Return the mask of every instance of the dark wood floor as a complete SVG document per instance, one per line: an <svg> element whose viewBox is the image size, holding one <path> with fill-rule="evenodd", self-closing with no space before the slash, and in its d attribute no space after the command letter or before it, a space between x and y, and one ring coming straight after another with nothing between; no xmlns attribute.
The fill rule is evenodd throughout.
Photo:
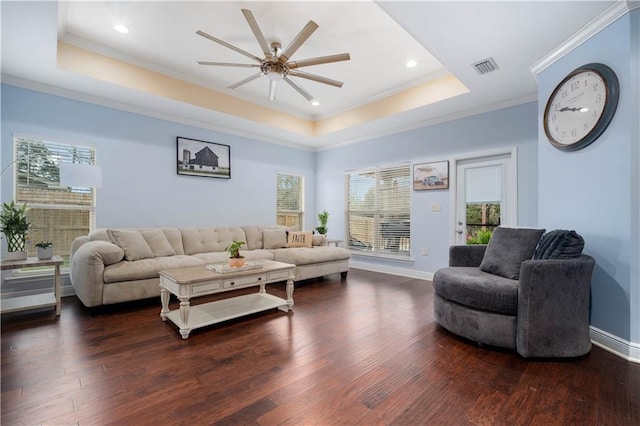
<svg viewBox="0 0 640 426"><path fill-rule="evenodd" d="M117 306L97 313L85 309L75 297L63 299L62 316L56 320L50 311L2 318L1 343L1 425L86 425L319 424L330 424L577 425L640 425L640 365L629 363L595 346L589 355L578 360L527 361L512 352L480 347L456 337L434 323L432 311L432 287L429 282L352 269L345 283L337 276L296 287L294 313L274 310L242 320L194 331L188 340L182 340L173 325L160 321L158 300ZM270 286L269 291L284 297L284 286L280 284Z"/></svg>

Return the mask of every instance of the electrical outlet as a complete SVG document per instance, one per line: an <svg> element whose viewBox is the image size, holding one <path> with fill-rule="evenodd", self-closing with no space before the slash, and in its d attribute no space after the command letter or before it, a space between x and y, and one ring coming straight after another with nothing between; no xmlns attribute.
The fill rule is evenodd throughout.
<svg viewBox="0 0 640 426"><path fill-rule="evenodd" d="M423 256L427 256L428 254L428 249L427 247L423 247L422 250L422 254Z"/></svg>

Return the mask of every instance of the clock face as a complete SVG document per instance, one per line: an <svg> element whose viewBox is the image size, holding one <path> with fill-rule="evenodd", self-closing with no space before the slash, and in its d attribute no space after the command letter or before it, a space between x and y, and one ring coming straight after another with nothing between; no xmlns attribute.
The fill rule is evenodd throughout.
<svg viewBox="0 0 640 426"><path fill-rule="evenodd" d="M559 149L570 150L581 148L594 141L604 130L613 116L617 103L617 79L611 69L601 64L590 64L593 68L582 67L569 74L558 86L549 99L544 114L544 126L546 134L551 143ZM610 88L615 78L615 90L612 94ZM601 72L605 68L610 72Z"/></svg>

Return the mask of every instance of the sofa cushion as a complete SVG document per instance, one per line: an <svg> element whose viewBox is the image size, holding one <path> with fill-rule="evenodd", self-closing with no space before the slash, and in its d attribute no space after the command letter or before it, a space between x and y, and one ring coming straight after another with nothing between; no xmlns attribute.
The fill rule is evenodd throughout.
<svg viewBox="0 0 640 426"><path fill-rule="evenodd" d="M274 256L273 260L296 265L303 265L349 259L350 257L350 252L343 248L323 246L308 248L304 247L298 248L289 248L273 250Z"/></svg>
<svg viewBox="0 0 640 426"><path fill-rule="evenodd" d="M262 227L256 226L243 226L242 228L244 231L246 238L246 248L249 250L263 249L263 240Z"/></svg>
<svg viewBox="0 0 640 426"><path fill-rule="evenodd" d="M545 229L521 228L509 228L500 226L495 229L488 244L482 261L480 265L480 270L503 277L517 280L519 279L520 267L523 261L532 259L535 249Z"/></svg>
<svg viewBox="0 0 640 426"><path fill-rule="evenodd" d="M311 231L291 231L287 233L287 247L312 247L313 235Z"/></svg>
<svg viewBox="0 0 640 426"><path fill-rule="evenodd" d="M263 229L262 233L263 235L263 241L264 249L276 249L283 248L287 247L287 235L285 229Z"/></svg>
<svg viewBox="0 0 640 426"><path fill-rule="evenodd" d="M584 239L573 230L554 230L547 233L542 236L534 253L533 259L563 259L576 258L580 256L584 247Z"/></svg>
<svg viewBox="0 0 640 426"><path fill-rule="evenodd" d="M153 258L153 252L140 232L129 230L119 230L109 229L107 233L113 243L119 246L125 253L124 259L128 261L134 261L144 259Z"/></svg>
<svg viewBox="0 0 640 426"><path fill-rule="evenodd" d="M180 255L173 256L145 259L139 260L135 262L120 262L105 267L103 276L105 283L111 283L123 281L131 281L158 277L158 272L162 270L181 267L205 265L203 260L192 256Z"/></svg>
<svg viewBox="0 0 640 426"><path fill-rule="evenodd" d="M186 255L191 255L200 253L217 252L224 252L227 246L234 241L241 241L246 242L246 237L242 228L238 227L211 227L207 228L185 228L181 229L184 251Z"/></svg>
<svg viewBox="0 0 640 426"><path fill-rule="evenodd" d="M152 251L153 257L157 257L172 256L176 254L175 251L169 242L164 232L160 229L155 229L151 230L146 230L140 232Z"/></svg>
<svg viewBox="0 0 640 426"><path fill-rule="evenodd" d="M476 267L448 267L438 270L435 274L433 280L434 291L442 298L472 308L507 315L517 315L518 281L485 272Z"/></svg>
<svg viewBox="0 0 640 426"><path fill-rule="evenodd" d="M314 234L312 238L312 246L322 246L327 245L327 239L326 235L318 234Z"/></svg>

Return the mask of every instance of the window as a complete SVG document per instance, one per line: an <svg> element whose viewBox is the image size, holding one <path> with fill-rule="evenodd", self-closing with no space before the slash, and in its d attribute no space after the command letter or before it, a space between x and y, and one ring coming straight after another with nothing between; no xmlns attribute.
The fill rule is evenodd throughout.
<svg viewBox="0 0 640 426"><path fill-rule="evenodd" d="M348 232L348 247L353 250L396 257L410 257L410 191L411 185L410 164L389 167L360 170L347 173L345 185L347 197L346 228Z"/></svg>
<svg viewBox="0 0 640 426"><path fill-rule="evenodd" d="M21 204L26 202L29 208L28 216L32 224L32 229L28 237L31 243L26 245L29 256L37 256L34 244L40 241L51 241L54 245L54 254L62 256L65 260L65 266L68 266L70 247L76 237L87 234L93 229L95 206L95 192L94 188L64 187L60 186L60 162L95 165L95 149L91 147L64 144L22 137L15 137L14 142L16 163L15 172L15 201Z"/></svg>
<svg viewBox="0 0 640 426"><path fill-rule="evenodd" d="M303 215L304 211L303 192L303 177L284 174L277 174L277 217L276 224L285 226L300 230L303 228Z"/></svg>

